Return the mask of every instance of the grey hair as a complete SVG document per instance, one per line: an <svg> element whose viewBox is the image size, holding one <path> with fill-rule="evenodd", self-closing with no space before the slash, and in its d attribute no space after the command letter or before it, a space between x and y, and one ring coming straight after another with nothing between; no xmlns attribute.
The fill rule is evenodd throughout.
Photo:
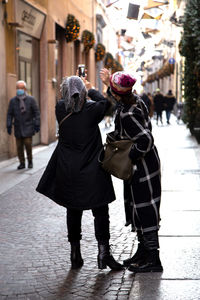
<svg viewBox="0 0 200 300"><path fill-rule="evenodd" d="M16 86L17 88L18 84L24 84L25 89L26 87L26 82L22 80L20 80L16 82Z"/></svg>

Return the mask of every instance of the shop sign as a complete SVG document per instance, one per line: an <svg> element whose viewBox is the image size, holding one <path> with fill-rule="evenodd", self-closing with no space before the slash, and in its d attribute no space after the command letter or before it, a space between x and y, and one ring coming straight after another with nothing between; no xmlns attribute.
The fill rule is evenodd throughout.
<svg viewBox="0 0 200 300"><path fill-rule="evenodd" d="M16 1L16 22L20 24L20 31L21 31L34 37L40 39L45 19L45 14L44 14L30 5L20 0Z"/></svg>

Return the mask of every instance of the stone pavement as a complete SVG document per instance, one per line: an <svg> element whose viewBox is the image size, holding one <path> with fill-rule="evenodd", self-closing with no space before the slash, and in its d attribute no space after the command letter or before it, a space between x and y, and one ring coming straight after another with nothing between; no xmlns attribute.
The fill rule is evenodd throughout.
<svg viewBox="0 0 200 300"><path fill-rule="evenodd" d="M94 237L93 218L90 211L85 211L83 217L83 238L81 244L84 266L79 270L70 270L70 249L67 240L65 213L65 209L59 206L36 192L35 188L56 143L46 147L35 147L34 152L34 168L17 171L16 168L18 164L16 158L5 162L0 163L0 257L0 299L17 300L53 299L79 300L83 299L96 300L123 300L127 299L148 300L200 300L200 269L199 264L200 250L200 148L183 124L177 124L173 117L171 125L156 126L153 119L153 134L161 157L162 167L162 185L163 189L161 209L161 226L160 233L161 258L164 269L164 273L134 274L126 270L118 272L114 272L109 269L98 271L96 258L97 254L97 244ZM122 184L120 180L113 178L117 199L110 205L111 239L112 248L114 257L120 261L130 256L134 251L134 244L135 234L131 232L129 227L124 227L123 195ZM105 129L102 121L100 125L103 138L110 129Z"/></svg>

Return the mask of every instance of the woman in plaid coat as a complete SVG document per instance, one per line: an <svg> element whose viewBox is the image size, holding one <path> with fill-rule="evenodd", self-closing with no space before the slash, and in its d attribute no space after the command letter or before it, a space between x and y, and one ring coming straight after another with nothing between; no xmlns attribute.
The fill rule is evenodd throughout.
<svg viewBox="0 0 200 300"><path fill-rule="evenodd" d="M136 80L130 75L123 72L116 72L111 77L106 69L101 70L101 78L104 83L108 85L108 76L110 79L110 87L108 90L108 97L114 97L118 103L118 107L115 122L115 129L118 139L130 139L134 142L129 155L132 161L134 173L131 182L126 184L131 196L132 218L132 224L136 231L139 243L138 248L134 256L124 261L124 265L128 267L130 271L137 272L151 272L149 271L159 272L163 270L159 256L159 247L158 234L160 218L159 208L160 210L161 190L160 161L151 131L151 123L148 115L148 111L144 103L139 96L132 93L132 88Z"/></svg>

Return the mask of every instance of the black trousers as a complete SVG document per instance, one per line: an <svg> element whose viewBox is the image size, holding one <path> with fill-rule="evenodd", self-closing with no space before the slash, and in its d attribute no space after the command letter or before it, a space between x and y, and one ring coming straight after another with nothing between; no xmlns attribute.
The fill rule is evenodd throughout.
<svg viewBox="0 0 200 300"><path fill-rule="evenodd" d="M107 205L92 209L92 213L94 217L94 222L95 236L97 241L99 242L103 241L107 241L110 239L110 235L109 224L110 224L109 217L109 210L108 205ZM81 225L83 210L77 210L69 208L67 208L67 220L68 240L69 242L73 242L81 240L82 236L81 234L82 230L81 229Z"/></svg>

